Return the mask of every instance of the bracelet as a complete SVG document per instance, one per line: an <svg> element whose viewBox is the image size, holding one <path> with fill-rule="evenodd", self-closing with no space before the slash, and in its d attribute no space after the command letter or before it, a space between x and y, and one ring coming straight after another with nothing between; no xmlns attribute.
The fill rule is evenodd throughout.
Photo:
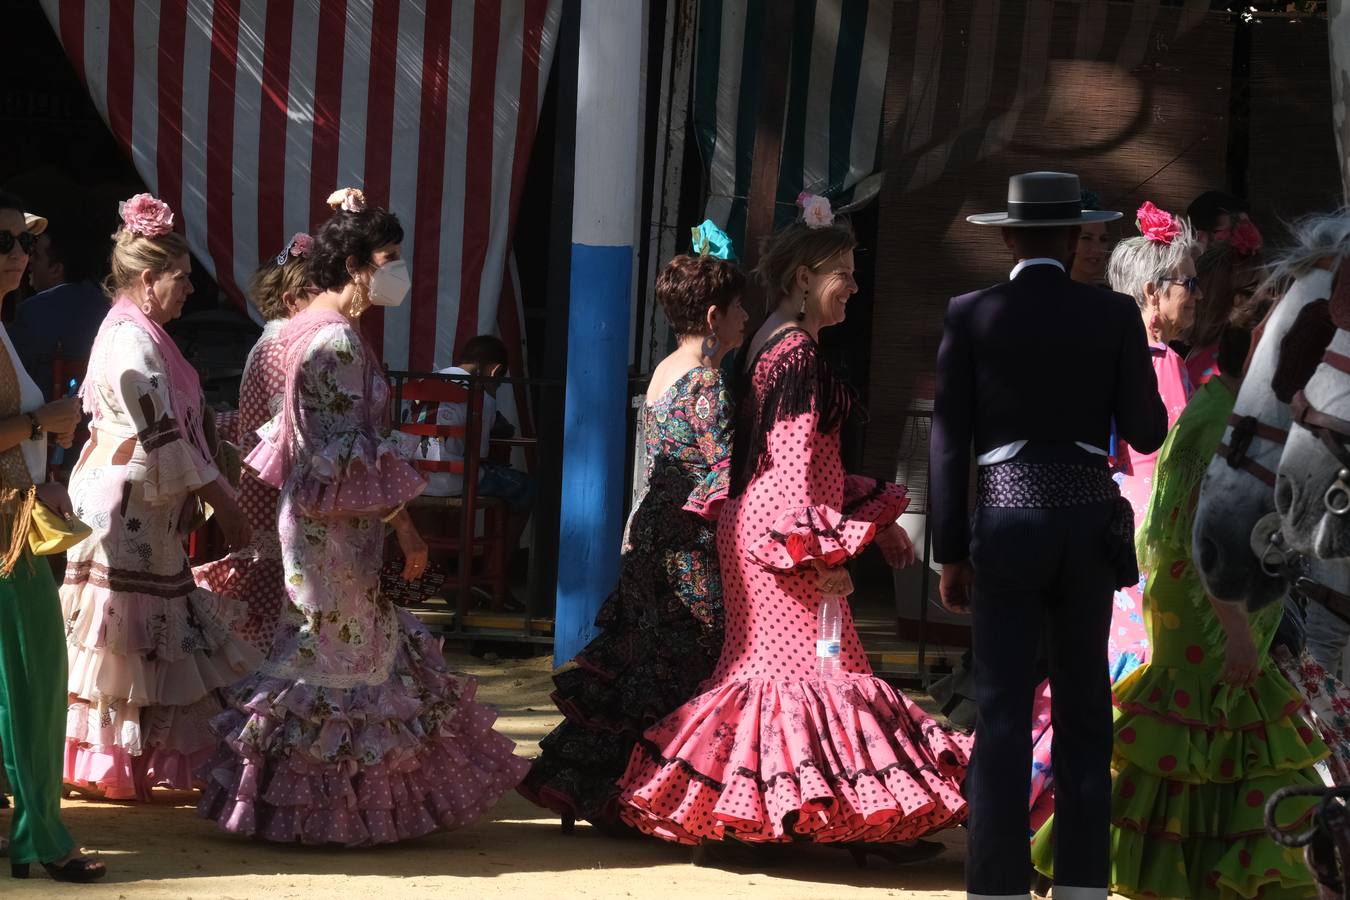
<svg viewBox="0 0 1350 900"><path fill-rule="evenodd" d="M393 511L386 516L381 518L381 521L385 523L391 523L399 514L403 512L406 506L406 501L405 503L401 503L393 509Z"/></svg>
<svg viewBox="0 0 1350 900"><path fill-rule="evenodd" d="M33 411L26 414L31 424L31 429L29 439L35 441L39 440L42 436L44 430L38 417Z"/></svg>

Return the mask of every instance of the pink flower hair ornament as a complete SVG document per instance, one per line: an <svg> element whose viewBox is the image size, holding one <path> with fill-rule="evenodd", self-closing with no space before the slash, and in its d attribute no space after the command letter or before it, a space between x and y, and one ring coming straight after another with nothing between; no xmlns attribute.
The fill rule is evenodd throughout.
<svg viewBox="0 0 1350 900"><path fill-rule="evenodd" d="M1143 237L1150 241L1169 245L1182 231L1181 223L1170 213L1157 207L1151 201L1147 201L1138 209L1136 224Z"/></svg>
<svg viewBox="0 0 1350 900"><path fill-rule="evenodd" d="M1243 219L1235 226L1225 238L1238 254L1244 257L1249 257L1254 255L1262 249L1264 245L1263 237L1256 225L1249 219Z"/></svg>
<svg viewBox="0 0 1350 900"><path fill-rule="evenodd" d="M802 209L802 221L810 228L815 229L831 226L834 222L834 215L829 201L826 197L803 191L798 196L795 204Z"/></svg>
<svg viewBox="0 0 1350 900"><path fill-rule="evenodd" d="M276 265L281 266L286 264L290 258L309 258L312 252L313 240L309 234L302 232L297 232L283 250L276 258Z"/></svg>
<svg viewBox="0 0 1350 900"><path fill-rule="evenodd" d="M327 199L327 205L335 211L360 212L366 210L366 200L362 191L356 188L344 187L333 192Z"/></svg>
<svg viewBox="0 0 1350 900"><path fill-rule="evenodd" d="M141 193L119 203L119 215L127 231L140 237L157 238L173 230L174 214L167 204L148 193Z"/></svg>

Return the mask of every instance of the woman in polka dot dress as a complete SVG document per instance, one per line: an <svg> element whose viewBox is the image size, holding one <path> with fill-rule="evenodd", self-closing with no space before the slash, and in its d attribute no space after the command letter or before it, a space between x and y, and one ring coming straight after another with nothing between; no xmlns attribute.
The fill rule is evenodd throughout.
<svg viewBox="0 0 1350 900"><path fill-rule="evenodd" d="M259 443L256 432L279 412L285 379L280 334L288 319L307 307L310 298L307 265L312 240L308 234L297 233L275 261L269 261L255 275L249 288L255 306L266 321L265 330L248 355L241 383L239 408L230 437L236 440L245 456ZM278 490L257 478L246 476L239 487L238 501L252 528L252 541L223 558L196 567L193 572L197 584L224 597L245 603L249 613L234 624L235 632L264 654L268 651L286 596L277 526Z"/></svg>
<svg viewBox="0 0 1350 900"><path fill-rule="evenodd" d="M357 319L372 303L397 304L407 290L399 257L402 229L394 215L359 204L335 214L316 235L309 275L321 292L282 331L286 377L282 409L246 461L263 480L279 489L278 526L288 601L263 668L230 689L231 708L212 722L221 753L202 773L209 780L198 810L227 830L276 841L353 846L400 841L474 822L520 781L529 766L509 740L492 729L496 711L474 701L475 681L448 672L437 642L415 618L379 593L385 522L391 522L406 560L403 577L410 580L424 570L428 552L402 505L424 489L426 483L403 458L387 428L389 389L376 356L361 337Z"/></svg>
<svg viewBox="0 0 1350 900"><path fill-rule="evenodd" d="M1191 536L1199 484L1230 419L1239 379L1222 373L1201 386L1169 434L1157 457L1156 488L1136 541L1141 566L1149 573L1143 601L1153 656L1112 688L1116 707L1112 802L1112 889L1125 896L1147 898L1309 898L1318 895L1300 851L1283 849L1266 834L1263 817L1265 801L1284 786L1322 786L1314 764L1328 755L1328 748L1300 714L1305 700L1273 664L1268 652L1284 608L1278 603L1248 616L1239 605L1209 599L1191 561ZM1251 335L1243 329L1231 329L1221 338L1220 365L1223 372L1240 372ZM1054 817L1036 834L1032 855L1039 869L1051 875ZM1293 798L1279 806L1282 824L1309 813L1316 797Z"/></svg>
<svg viewBox="0 0 1350 900"><path fill-rule="evenodd" d="M689 844L730 839L754 843L802 840L852 844L854 849L909 841L962 821L967 807L959 789L968 754L968 740L944 730L904 696L873 676L846 605L843 610L840 673L831 679L816 674L817 613L823 594L846 595L852 587L844 564L875 540L892 566L913 562L913 547L896 521L907 503L903 487L845 474L840 462L840 430L853 398L817 353L818 330L843 320L847 301L854 292L852 229L818 220L816 226L796 222L770 240L758 272L778 304L749 347L753 364L740 403L733 454L731 493L717 527L726 619L723 652L702 693L647 731L632 755L621 786L624 819L648 834ZM930 854L937 845L889 849L893 858L910 859Z"/></svg>

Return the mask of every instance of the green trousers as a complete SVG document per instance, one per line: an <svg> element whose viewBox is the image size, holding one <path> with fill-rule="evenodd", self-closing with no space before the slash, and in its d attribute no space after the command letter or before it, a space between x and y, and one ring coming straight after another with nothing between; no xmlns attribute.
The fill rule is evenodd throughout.
<svg viewBox="0 0 1350 900"><path fill-rule="evenodd" d="M58 596L48 561L25 555L9 578L0 579L0 746L3 750L4 765L13 794L13 816L9 856L11 863L53 862L73 850L74 842L60 820L60 807L67 698L67 651Z"/></svg>

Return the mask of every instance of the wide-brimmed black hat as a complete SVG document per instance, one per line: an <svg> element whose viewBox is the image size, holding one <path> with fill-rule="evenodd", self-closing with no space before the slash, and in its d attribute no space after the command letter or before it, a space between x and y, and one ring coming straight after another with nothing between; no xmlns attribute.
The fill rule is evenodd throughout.
<svg viewBox="0 0 1350 900"><path fill-rule="evenodd" d="M1102 210L1084 210L1080 182L1076 174L1052 172L1031 172L1012 176L1009 180L1007 211L967 216L967 221L976 225L1006 227L1049 227L1079 225L1087 223L1112 221L1121 218L1121 212Z"/></svg>

